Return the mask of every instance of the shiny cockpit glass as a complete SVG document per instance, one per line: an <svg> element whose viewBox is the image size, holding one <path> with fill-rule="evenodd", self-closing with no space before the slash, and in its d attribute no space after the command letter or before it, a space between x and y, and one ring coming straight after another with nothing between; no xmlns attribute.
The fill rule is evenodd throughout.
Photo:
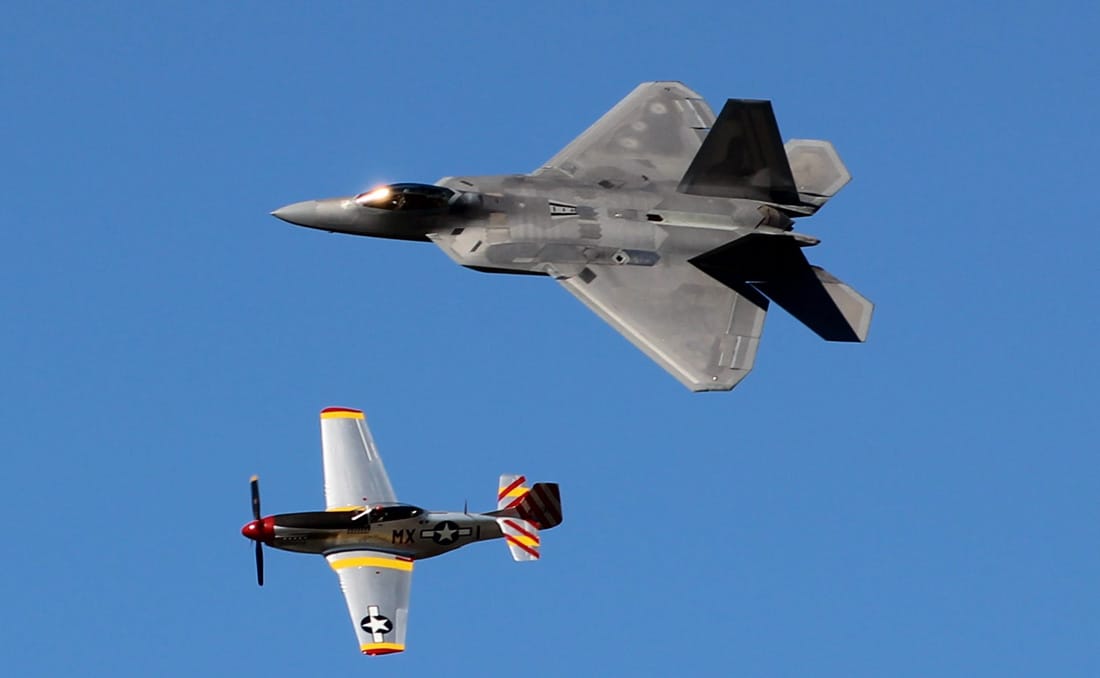
<svg viewBox="0 0 1100 678"><path fill-rule="evenodd" d="M368 517L371 524L383 522L402 520L418 516L424 512L424 510L415 506L403 505L394 505L390 506L382 505L371 508Z"/></svg>
<svg viewBox="0 0 1100 678"><path fill-rule="evenodd" d="M451 189L433 185L406 183L400 183L382 186L355 196L354 201L361 206L396 211L418 211L446 209L455 194Z"/></svg>

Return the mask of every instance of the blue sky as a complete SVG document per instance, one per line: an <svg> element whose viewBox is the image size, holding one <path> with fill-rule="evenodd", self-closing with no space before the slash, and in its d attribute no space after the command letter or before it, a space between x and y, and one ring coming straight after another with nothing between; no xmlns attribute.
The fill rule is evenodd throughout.
<svg viewBox="0 0 1100 678"><path fill-rule="evenodd" d="M0 663L6 675L297 675L354 671L380 675L574 674L796 676L1100 676L1100 536L1097 493L1098 314L1095 179L1099 11L1090 3L1032 3L970 8L950 3L757 3L590 3L449 5L250 3L8 5L0 25L3 154L0 449L4 451ZM267 215L289 201L353 193L381 180L433 181L444 175L525 172L537 167L642 80L681 79L718 107L726 97L771 98L785 136L832 139L855 180L802 230L823 238L811 257L878 303L868 344L826 344L778 310L769 316L755 372L732 393L692 395L549 280L483 275L457 268L431 245L359 239L293 228ZM417 566L407 654L372 660L359 656L336 579L319 558L268 552L266 588L254 586L250 547L237 531L249 515L247 477L261 473L265 513L322 506L318 411L329 404L364 408L400 497L428 508L490 508L501 471L561 482L567 521L546 536L541 563L513 565L503 544L481 544Z"/></svg>

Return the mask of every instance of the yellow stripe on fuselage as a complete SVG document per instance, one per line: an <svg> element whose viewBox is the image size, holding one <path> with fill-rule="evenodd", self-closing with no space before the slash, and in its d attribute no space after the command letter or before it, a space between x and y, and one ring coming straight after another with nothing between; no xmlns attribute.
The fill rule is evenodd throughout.
<svg viewBox="0 0 1100 678"><path fill-rule="evenodd" d="M327 508L325 512L357 512L365 510L366 506L358 505L360 506L344 506Z"/></svg>
<svg viewBox="0 0 1100 678"><path fill-rule="evenodd" d="M353 557L330 561L330 565L333 570L337 570L354 567L377 567L387 569L392 569L411 572L413 569L413 562L409 561L378 557Z"/></svg>

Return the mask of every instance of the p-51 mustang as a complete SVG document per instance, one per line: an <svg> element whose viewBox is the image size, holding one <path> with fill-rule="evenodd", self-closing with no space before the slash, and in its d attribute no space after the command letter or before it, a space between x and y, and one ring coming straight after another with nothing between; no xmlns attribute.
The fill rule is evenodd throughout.
<svg viewBox="0 0 1100 678"><path fill-rule="evenodd" d="M361 410L329 407L320 413L327 511L283 514L261 517L258 480L254 475L251 481L253 519L242 528L242 534L257 543L255 552L258 584L263 585L263 545L290 551L323 555L338 575L362 652L370 656L404 651L411 577L415 561L439 555L477 541L504 538L514 560L527 561L539 559L540 530L551 528L563 522L558 484L538 482L528 489L523 476L503 475L500 479L497 510L485 514L429 511L397 501Z"/></svg>
<svg viewBox="0 0 1100 678"><path fill-rule="evenodd" d="M784 145L769 101L729 99L717 118L699 95L677 81L643 83L533 174L443 178L435 185L402 183L385 186L354 196L306 201L284 206L272 214L290 223L333 232L434 243L458 264L479 271L549 275L693 391L730 390L752 369L770 299L827 341L864 342L874 305L824 269L809 264L801 249L818 244L817 238L794 231L795 220L815 213L851 179L831 142L792 139Z"/></svg>

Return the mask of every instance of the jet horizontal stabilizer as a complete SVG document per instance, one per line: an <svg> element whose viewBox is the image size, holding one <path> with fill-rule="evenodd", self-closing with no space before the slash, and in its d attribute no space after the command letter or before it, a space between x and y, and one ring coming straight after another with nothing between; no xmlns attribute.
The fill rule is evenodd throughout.
<svg viewBox="0 0 1100 678"><path fill-rule="evenodd" d="M792 139L786 143L784 147L797 188L800 201L811 213L815 212L851 180L851 176L831 142L820 140Z"/></svg>
<svg viewBox="0 0 1100 678"><path fill-rule="evenodd" d="M829 341L860 342L866 340L874 304L853 289L823 269L809 264L796 240L788 235L752 234L693 258L690 262L704 272L732 289L741 290L750 284L824 339Z"/></svg>

